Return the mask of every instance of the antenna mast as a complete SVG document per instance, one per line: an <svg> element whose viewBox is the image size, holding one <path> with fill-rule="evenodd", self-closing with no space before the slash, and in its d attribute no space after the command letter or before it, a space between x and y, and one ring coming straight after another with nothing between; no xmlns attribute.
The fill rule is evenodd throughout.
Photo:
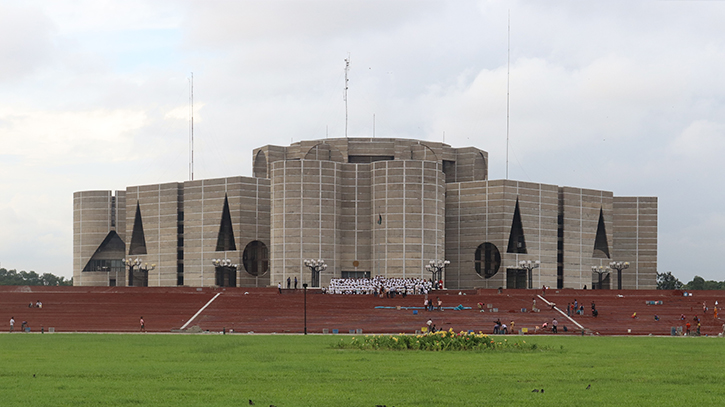
<svg viewBox="0 0 725 407"><path fill-rule="evenodd" d="M350 57L348 54L348 58L345 59L345 82L343 95L343 99L345 103L345 137L348 138L348 96L347 98L348 90L348 81L349 83L348 75L350 63Z"/></svg>
<svg viewBox="0 0 725 407"><path fill-rule="evenodd" d="M506 164L505 179L508 179L509 171L509 135L510 101L510 9L508 12L508 22L507 45L507 89L506 112Z"/></svg>
<svg viewBox="0 0 725 407"><path fill-rule="evenodd" d="M193 95L193 73L192 71L189 83L189 98L190 120L189 143L190 141L189 150L190 157L189 168L189 176L191 181L195 180L194 179L194 121L193 114L194 116Z"/></svg>

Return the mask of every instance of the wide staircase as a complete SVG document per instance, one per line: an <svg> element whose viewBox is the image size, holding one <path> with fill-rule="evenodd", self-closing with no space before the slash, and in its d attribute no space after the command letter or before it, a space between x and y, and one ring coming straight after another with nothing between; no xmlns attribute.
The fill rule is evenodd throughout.
<svg viewBox="0 0 725 407"><path fill-rule="evenodd" d="M689 320L694 334L697 324L693 319L697 315L701 320L701 335L715 335L723 331L723 318L714 319L713 308L715 301L724 302L724 291L697 291L688 297L681 291L633 290L549 290L542 296L541 290L438 290L427 295L430 300L442 299L443 311L427 311L423 309L424 295L396 296L392 298L380 298L370 295L327 295L315 290L282 290L281 295L276 288L51 287L0 286L0 318L4 318L5 328L12 315L16 321L15 330L19 332L22 321L27 321L33 333L52 329L56 332L139 332L139 318L144 317L147 332L173 332L183 328L195 331L258 333L303 333L306 327L308 333L416 333L430 320L438 329L492 333L495 320L499 320L515 332L525 329L528 334L551 334L551 321L557 318L559 334L588 335L670 335L672 327L684 326ZM566 305L575 301L585 306L584 315L566 316ZM599 313L597 317L592 316L591 307L593 301ZM37 301L43 302L43 308L29 307ZM539 312L531 311L534 298ZM710 309L703 315L702 302ZM485 304L481 313L478 303ZM452 309L461 306L463 310Z"/></svg>

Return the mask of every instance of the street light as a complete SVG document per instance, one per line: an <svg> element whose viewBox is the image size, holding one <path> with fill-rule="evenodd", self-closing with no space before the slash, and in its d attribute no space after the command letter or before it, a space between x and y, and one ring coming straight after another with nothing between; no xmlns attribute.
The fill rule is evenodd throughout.
<svg viewBox="0 0 725 407"><path fill-rule="evenodd" d="M310 269L312 276L311 283L313 287L320 287L320 273L326 269L327 265L323 259L304 259L304 265Z"/></svg>
<svg viewBox="0 0 725 407"><path fill-rule="evenodd" d="M592 272L598 273L598 289L602 290L603 280L603 276L610 273L612 271L607 267L602 266L596 267L598 266L592 266Z"/></svg>
<svg viewBox="0 0 725 407"><path fill-rule="evenodd" d="M431 272L433 281L437 282L443 279L443 271L446 266L450 264L450 261L444 260L435 259L429 261L429 264L425 266L426 271Z"/></svg>
<svg viewBox="0 0 725 407"><path fill-rule="evenodd" d="M232 261L228 259L212 259L212 264L216 267L227 267L232 266L236 267L236 265L231 263L233 262Z"/></svg>
<svg viewBox="0 0 725 407"><path fill-rule="evenodd" d="M530 260L520 260L519 263L519 267L527 271L528 286L529 290L533 288L533 282L532 284L533 276L532 269L539 268L541 263L537 260L533 262Z"/></svg>
<svg viewBox="0 0 725 407"><path fill-rule="evenodd" d="M130 258L124 258L121 260L124 265L128 267L129 273L128 282L128 286L133 286L133 269L137 266L141 264L141 259L139 258L134 259L129 257Z"/></svg>
<svg viewBox="0 0 725 407"><path fill-rule="evenodd" d="M618 274L618 289L621 290L622 288L622 270L629 268L629 262L624 262L618 261L616 262L610 262L609 267L612 269L617 270Z"/></svg>
<svg viewBox="0 0 725 407"><path fill-rule="evenodd" d="M307 283L303 283L304 295L304 335L307 335L307 320L306 316L307 312L306 299L306 293L308 285Z"/></svg>

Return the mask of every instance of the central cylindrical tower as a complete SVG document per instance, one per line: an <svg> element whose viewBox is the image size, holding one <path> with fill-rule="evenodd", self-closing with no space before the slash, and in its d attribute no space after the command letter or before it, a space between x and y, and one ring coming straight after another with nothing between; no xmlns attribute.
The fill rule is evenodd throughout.
<svg viewBox="0 0 725 407"><path fill-rule="evenodd" d="M424 267L432 259L443 259L445 252L445 177L440 164L435 161L411 160L395 160L372 163L372 179L371 186L374 218L372 232L373 274L389 277L416 278L430 278Z"/></svg>

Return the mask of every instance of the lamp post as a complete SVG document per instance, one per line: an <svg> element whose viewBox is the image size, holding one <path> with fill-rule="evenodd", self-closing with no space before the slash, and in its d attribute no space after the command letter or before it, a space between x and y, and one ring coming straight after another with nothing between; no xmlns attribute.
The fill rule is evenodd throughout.
<svg viewBox="0 0 725 407"><path fill-rule="evenodd" d="M602 284L603 276L610 273L612 271L607 267L602 266L596 267L598 266L592 266L592 272L597 273L598 273L598 289L602 290Z"/></svg>
<svg viewBox="0 0 725 407"><path fill-rule="evenodd" d="M143 281L143 285L144 287L148 286L148 272L154 269L155 269L156 265L154 264L149 265L148 263L144 263L140 265L139 264L138 269L145 277Z"/></svg>
<svg viewBox="0 0 725 407"><path fill-rule="evenodd" d="M618 274L617 276L618 278L618 289L621 290L622 288L622 270L629 268L629 262L625 262L617 261L615 262L610 262L609 267L614 270L617 270Z"/></svg>
<svg viewBox="0 0 725 407"><path fill-rule="evenodd" d="M235 273L238 268L238 264L233 264L231 260L224 258L226 259L212 259L212 263L216 270L216 285L221 287L224 286L229 286L236 287L236 272L232 280L231 272L234 271Z"/></svg>
<svg viewBox="0 0 725 407"><path fill-rule="evenodd" d="M528 288L531 289L533 288L533 275L532 271L536 268L539 268L541 263L537 260L533 262L530 260L520 260L519 263L519 267L527 271Z"/></svg>
<svg viewBox="0 0 725 407"><path fill-rule="evenodd" d="M443 271L446 266L450 264L450 261L444 260L435 259L428 262L430 263L424 267L427 271L432 273L432 279L436 282L443 279Z"/></svg>
<svg viewBox="0 0 725 407"><path fill-rule="evenodd" d="M128 286L133 286L133 269L141 264L141 259L139 258L134 259L129 257L130 258L124 258L121 260L124 265L128 267L129 274L128 279Z"/></svg>
<svg viewBox="0 0 725 407"><path fill-rule="evenodd" d="M306 293L308 285L307 283L303 283L304 295L304 335L307 335L307 320L306 316L307 312L306 299Z"/></svg>
<svg viewBox="0 0 725 407"><path fill-rule="evenodd" d="M146 277L143 282L142 286L148 286L148 272L156 268L155 264L142 263L142 260L139 258L133 259L129 257L129 258L122 259L122 263L128 267L129 271L129 281L128 286L134 286L134 268L138 271L143 273Z"/></svg>
<svg viewBox="0 0 725 407"><path fill-rule="evenodd" d="M326 269L327 265L323 259L304 259L304 265L310 269L312 275L311 282L313 287L320 287L320 273Z"/></svg>

